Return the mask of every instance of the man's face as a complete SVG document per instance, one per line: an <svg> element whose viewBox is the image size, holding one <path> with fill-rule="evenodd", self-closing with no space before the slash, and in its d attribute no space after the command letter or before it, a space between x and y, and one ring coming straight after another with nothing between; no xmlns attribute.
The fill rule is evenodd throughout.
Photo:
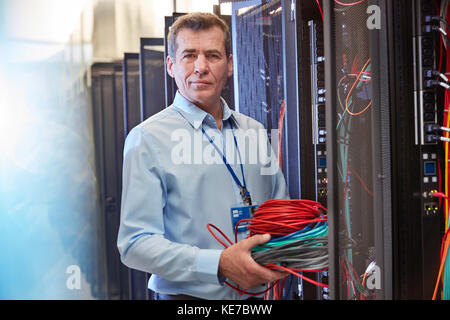
<svg viewBox="0 0 450 320"><path fill-rule="evenodd" d="M176 56L174 62L170 56L167 59L167 68L168 72L175 80L179 90L182 95L191 102L201 107L213 108L219 105L220 97L222 89L226 82L228 77L232 75L232 58L226 56L223 31L218 27L215 26L209 29L196 31L189 29L182 29L178 32L176 40Z"/></svg>

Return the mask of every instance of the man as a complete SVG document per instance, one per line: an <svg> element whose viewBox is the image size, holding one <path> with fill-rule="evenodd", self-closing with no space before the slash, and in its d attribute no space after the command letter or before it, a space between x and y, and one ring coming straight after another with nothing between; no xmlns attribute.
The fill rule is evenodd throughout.
<svg viewBox="0 0 450 320"><path fill-rule="evenodd" d="M230 209L240 202L250 204L250 196L254 202L261 203L272 198L287 198L286 185L280 169L270 175L260 173L268 164L250 163L242 158L242 166L229 158L226 163L218 154L229 155L232 149L240 158L246 147L242 142L242 135L250 130L264 130L263 126L255 120L231 110L220 96L228 77L232 76L232 57L230 51L230 37L227 25L214 14L194 13L179 17L171 28L169 35L169 55L167 59L167 73L176 80L178 91L172 105L143 122L130 132L125 143L124 156L122 204L118 244L122 262L129 267L151 273L149 288L156 292L159 299L248 299L249 295L242 295L224 284L225 280L235 286L254 292L264 291L262 284L282 278L287 274L268 269L258 264L251 258L250 249L271 239L269 235L256 235L224 248L207 229L207 224L214 224L231 238L234 232Z"/></svg>

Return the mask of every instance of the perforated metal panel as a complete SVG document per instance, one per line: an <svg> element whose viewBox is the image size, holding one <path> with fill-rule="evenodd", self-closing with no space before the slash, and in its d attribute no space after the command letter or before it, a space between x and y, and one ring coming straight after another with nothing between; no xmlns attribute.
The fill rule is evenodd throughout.
<svg viewBox="0 0 450 320"><path fill-rule="evenodd" d="M325 27L327 110L329 197L328 203L331 241L330 262L332 298L359 300L374 299L384 299L392 297L391 268L392 243L391 239L390 158L389 91L386 71L388 52L386 37L387 30L384 18L380 16L383 28L368 28L368 5L376 5L381 11L385 9L385 1L338 1L324 1L325 9Z"/></svg>

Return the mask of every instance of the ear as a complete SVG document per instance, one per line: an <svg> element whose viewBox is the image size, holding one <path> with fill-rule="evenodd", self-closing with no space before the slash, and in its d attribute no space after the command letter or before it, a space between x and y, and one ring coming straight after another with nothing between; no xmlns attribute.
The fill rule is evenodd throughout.
<svg viewBox="0 0 450 320"><path fill-rule="evenodd" d="M174 78L173 67L174 63L171 57L168 55L166 60L166 64L167 72L172 78Z"/></svg>
<svg viewBox="0 0 450 320"><path fill-rule="evenodd" d="M232 77L231 76L233 73L233 61L231 53L230 56L229 55L227 64L228 70L228 77Z"/></svg>

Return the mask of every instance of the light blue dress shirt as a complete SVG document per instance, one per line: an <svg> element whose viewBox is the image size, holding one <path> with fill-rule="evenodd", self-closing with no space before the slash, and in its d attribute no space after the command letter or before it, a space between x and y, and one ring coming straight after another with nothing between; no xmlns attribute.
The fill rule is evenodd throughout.
<svg viewBox="0 0 450 320"><path fill-rule="evenodd" d="M184 294L207 299L247 299L248 295L241 295L227 286L219 283L217 274L220 256L224 248L207 229L207 224L212 223L223 231L230 239L234 240L230 208L242 202L239 189L218 153L202 133L202 127L226 156L238 178L243 182L238 158L240 153L247 186L253 202L259 204L271 198L289 198L284 177L273 156L266 158L260 154L268 154L267 149L271 149L264 126L255 120L230 109L222 98L223 116L222 130L218 129L215 119L177 93L172 105L138 125L127 136L124 149L123 180L121 219L117 243L122 262L129 267L151 273L148 288L162 294ZM233 132L238 141L239 154L235 148ZM258 145L259 157L255 162L255 144ZM264 286L252 289L256 292L262 291ZM233 131L228 121L233 121Z"/></svg>

